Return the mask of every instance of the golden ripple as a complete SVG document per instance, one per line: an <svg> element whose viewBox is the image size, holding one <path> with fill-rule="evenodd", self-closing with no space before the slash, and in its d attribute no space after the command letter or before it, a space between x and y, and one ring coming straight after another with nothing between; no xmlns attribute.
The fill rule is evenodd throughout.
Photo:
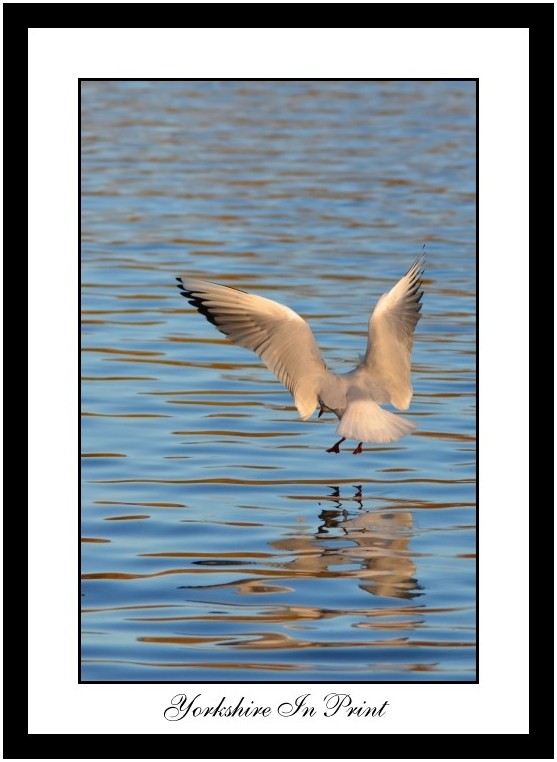
<svg viewBox="0 0 557 762"><path fill-rule="evenodd" d="M127 516L107 517L103 520L108 521L117 521L138 520L142 520L152 518L148 515L125 515Z"/></svg>
<svg viewBox="0 0 557 762"><path fill-rule="evenodd" d="M414 436L440 439L450 441L464 441L475 442L477 438L473 435L464 434L453 432L445 432L423 431L413 431Z"/></svg>
<svg viewBox="0 0 557 762"><path fill-rule="evenodd" d="M190 552L158 552L140 553L139 556L144 557L185 558L244 558L275 558L274 554L262 552L212 552L208 553Z"/></svg>
<svg viewBox="0 0 557 762"><path fill-rule="evenodd" d="M94 504L111 505L121 505L134 506L149 507L172 508L181 508L188 507L184 504L178 503L154 502L132 502L112 501L98 500L93 502Z"/></svg>
<svg viewBox="0 0 557 762"><path fill-rule="evenodd" d="M138 666L154 667L163 669L168 668L172 669L177 668L195 668L245 670L253 670L258 671L265 670L270 671L293 672L308 670L308 665L292 665L260 663L240 663L216 662L212 663L198 662L183 662L179 663L169 662L164 663L109 659L83 659L82 663L123 664Z"/></svg>
<svg viewBox="0 0 557 762"><path fill-rule="evenodd" d="M141 392L144 394L159 396L180 395L191 395L195 394L208 395L231 396L236 395L240 396L259 395L267 395L269 394L268 390L237 390L231 389L224 392L221 390L208 389L206 390L180 390L158 391L151 391Z"/></svg>
<svg viewBox="0 0 557 762"><path fill-rule="evenodd" d="M116 298L122 300L168 300L172 297L166 295L162 295L134 293L135 294L122 294L116 295Z"/></svg>
<svg viewBox="0 0 557 762"><path fill-rule="evenodd" d="M150 320L152 321L136 321L114 320L83 319L80 324L87 325L120 325L143 326L147 326L162 325L165 321Z"/></svg>
<svg viewBox="0 0 557 762"><path fill-rule="evenodd" d="M232 436L252 438L270 438L290 436L289 437L301 436L302 434L298 432L252 432L229 430L181 430L177 431L173 431L172 434L183 436Z"/></svg>
<svg viewBox="0 0 557 762"><path fill-rule="evenodd" d="M91 347L82 348L83 353L84 352L107 353L112 354L121 354L137 356L159 356L164 355L164 352L152 351L134 350L130 350L107 348Z"/></svg>
<svg viewBox="0 0 557 762"><path fill-rule="evenodd" d="M192 644L217 643L222 641L223 637L197 636L199 637L187 636L179 636L167 637L163 636L159 637L155 636L142 636L137 637L137 641L151 643L167 643L179 645Z"/></svg>
<svg viewBox="0 0 557 762"><path fill-rule="evenodd" d="M380 472L391 473L410 472L415 471L415 469L405 468L395 468L394 467L390 468L378 469Z"/></svg>
<svg viewBox="0 0 557 762"><path fill-rule="evenodd" d="M101 613L109 611L123 611L132 610L157 609L180 608L182 607L174 604L138 604L136 605L119 606L109 607L102 607L91 609L83 608L80 613L89 614Z"/></svg>
<svg viewBox="0 0 557 762"><path fill-rule="evenodd" d="M388 187L405 186L411 185L412 183L410 180L401 178L384 178L380 179L381 184L382 184Z"/></svg>
<svg viewBox="0 0 557 762"><path fill-rule="evenodd" d="M121 414L113 413L101 413L85 412L85 411L80 414L85 417L95 417L118 418L168 418L173 416L163 414L133 413L126 414L122 413Z"/></svg>
<svg viewBox="0 0 557 762"><path fill-rule="evenodd" d="M318 485L329 486L330 479L258 479L213 478L193 479L145 479L138 479L92 480L92 483L105 484L134 483L175 484L219 484L264 486L273 486L297 484L306 485ZM400 484L404 483L417 484L475 484L475 479L427 479L423 478L392 480L360 478L360 483L383 484ZM354 479L335 479L336 484L352 484Z"/></svg>
<svg viewBox="0 0 557 762"><path fill-rule="evenodd" d="M191 239L183 238L175 238L172 243L187 245L213 246L223 246L225 242L216 240Z"/></svg>
<svg viewBox="0 0 557 762"><path fill-rule="evenodd" d="M83 458L122 458L127 457L127 455L119 453L82 453L81 456Z"/></svg>

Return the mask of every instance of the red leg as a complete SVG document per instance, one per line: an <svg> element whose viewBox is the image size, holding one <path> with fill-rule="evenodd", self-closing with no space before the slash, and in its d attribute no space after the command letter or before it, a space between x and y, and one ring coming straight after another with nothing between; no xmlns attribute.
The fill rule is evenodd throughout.
<svg viewBox="0 0 557 762"><path fill-rule="evenodd" d="M361 441L353 452L353 455L362 453L362 443Z"/></svg>
<svg viewBox="0 0 557 762"><path fill-rule="evenodd" d="M340 452L339 447L340 444L345 441L345 437L343 437L336 443L330 448L326 450L327 452L336 453L338 454Z"/></svg>

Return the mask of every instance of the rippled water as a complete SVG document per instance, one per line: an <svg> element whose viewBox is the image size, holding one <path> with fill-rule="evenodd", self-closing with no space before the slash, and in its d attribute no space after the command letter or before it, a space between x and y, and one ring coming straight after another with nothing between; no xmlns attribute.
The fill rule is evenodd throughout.
<svg viewBox="0 0 557 762"><path fill-rule="evenodd" d="M82 679L86 681L473 681L475 673L475 84L464 82L87 82L82 83ZM301 422L288 393L251 352L232 346L179 295L174 278L180 273L228 284L284 302L309 320L331 370L350 370L365 347L368 316L377 298L405 272L425 242L428 260L422 321L418 324L413 359L415 396L407 416L420 426L416 434L391 445L369 446L356 458L348 446L338 456L324 452L337 438L332 415Z"/></svg>

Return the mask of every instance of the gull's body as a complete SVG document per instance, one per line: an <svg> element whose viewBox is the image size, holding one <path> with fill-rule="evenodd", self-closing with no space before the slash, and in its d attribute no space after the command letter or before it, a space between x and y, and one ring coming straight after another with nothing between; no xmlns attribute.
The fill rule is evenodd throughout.
<svg viewBox="0 0 557 762"><path fill-rule="evenodd" d="M367 350L359 365L347 374L335 374L328 370L309 326L305 320L288 307L272 300L224 286L183 276L178 278L180 291L196 309L234 342L255 352L275 375L289 390L302 419L309 419L319 404L321 413L328 410L334 412L339 419L337 430L342 439L327 451L339 453L339 445L347 438L359 442L354 454L360 453L362 442L385 443L395 441L410 433L415 427L414 423L381 408L380 404L391 403L400 410L408 409L413 393L410 378L410 362L414 329L420 317L422 291L423 259L418 259L403 278L387 293L381 296L369 320Z"/></svg>

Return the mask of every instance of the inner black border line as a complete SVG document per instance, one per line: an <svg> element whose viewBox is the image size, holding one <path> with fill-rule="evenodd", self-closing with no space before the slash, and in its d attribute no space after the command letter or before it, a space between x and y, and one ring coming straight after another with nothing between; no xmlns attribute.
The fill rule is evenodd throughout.
<svg viewBox="0 0 557 762"><path fill-rule="evenodd" d="M78 280L78 378L78 572L77 576L78 620L78 678L77 683L81 685L95 685L99 684L116 685L252 685L260 686L291 685L414 685L476 685L480 683L479 592L479 539L480 523L479 500L479 78L456 77L444 78L356 78L352 79L340 78L221 78L93 78L78 78ZM317 680L310 682L295 680L257 681L213 680L202 681L150 680L81 680L82 659L81 616L81 577L82 563L81 540L82 507L81 436L81 310L82 304L81 285L82 279L81 216L81 142L82 132L81 109L81 82L475 82L476 124L476 217L475 221L476 261L475 293L476 309L476 417L475 421L476 439L476 531L475 535L476 571L475 591L476 595L476 680L401 680L377 681Z"/></svg>

